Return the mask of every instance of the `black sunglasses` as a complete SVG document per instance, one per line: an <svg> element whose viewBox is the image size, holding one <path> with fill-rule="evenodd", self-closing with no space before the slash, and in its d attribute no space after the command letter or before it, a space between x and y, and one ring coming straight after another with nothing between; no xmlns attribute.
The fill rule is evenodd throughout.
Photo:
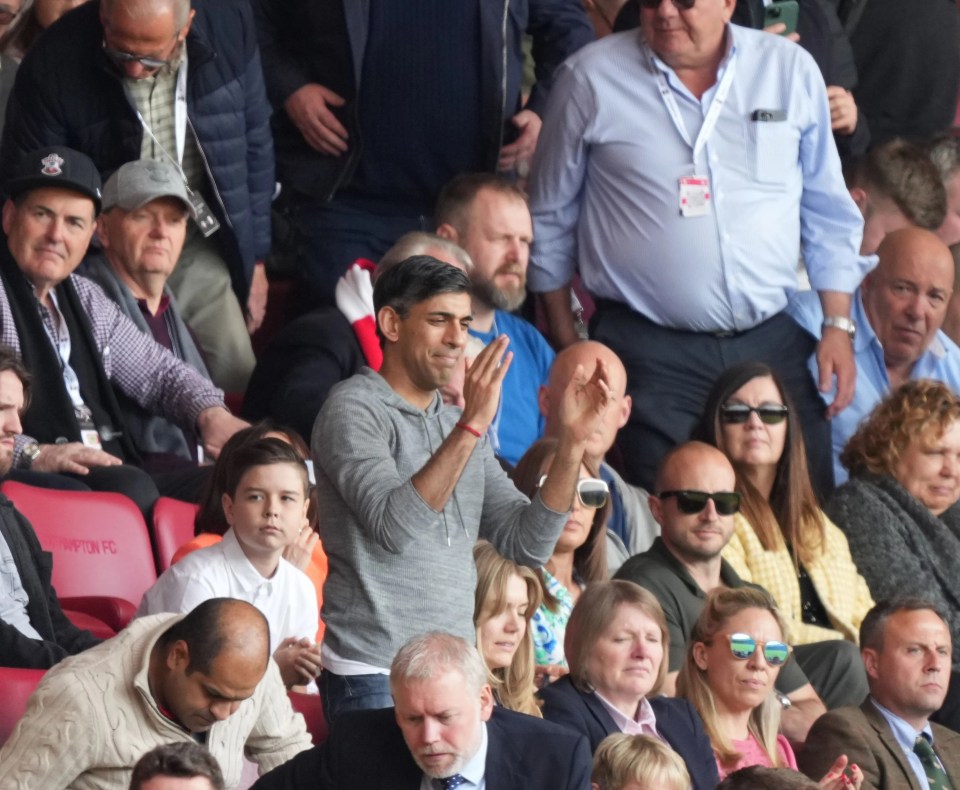
<svg viewBox="0 0 960 790"><path fill-rule="evenodd" d="M661 492L658 497L662 499L672 497L676 498L678 509L685 514L697 514L703 511L709 500L713 500L717 513L723 516L729 516L739 512L741 495L736 492L715 492L711 493L694 490L671 490Z"/></svg>
<svg viewBox="0 0 960 790"><path fill-rule="evenodd" d="M695 4L696 0L672 0L674 6L681 10L690 10ZM661 0L639 0L640 8L655 9L661 5Z"/></svg>
<svg viewBox="0 0 960 790"><path fill-rule="evenodd" d="M743 424L749 420L751 413L755 412L763 423L769 425L779 424L787 418L789 411L787 406L779 404L769 404L755 407L744 404L725 404L720 407L719 414L721 422L728 424Z"/></svg>

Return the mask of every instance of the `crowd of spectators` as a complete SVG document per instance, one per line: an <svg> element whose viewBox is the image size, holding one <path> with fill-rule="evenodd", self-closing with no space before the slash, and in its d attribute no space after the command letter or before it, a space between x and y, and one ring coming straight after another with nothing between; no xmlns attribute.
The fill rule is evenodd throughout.
<svg viewBox="0 0 960 790"><path fill-rule="evenodd" d="M44 671L0 754L0 789L401 788L408 790L696 790L797 787L936 790L960 786L960 137L953 125L960 86L960 6L953 0L927 0L912 10L893 0L529 0L473 3L322 0L14 0L0 8L0 477L56 496L58 490L120 493L150 522L162 495L195 505L193 533L136 602L130 624L93 635L52 586L54 555L12 497L0 492L0 695L4 668ZM323 737L293 701L314 698Z"/></svg>

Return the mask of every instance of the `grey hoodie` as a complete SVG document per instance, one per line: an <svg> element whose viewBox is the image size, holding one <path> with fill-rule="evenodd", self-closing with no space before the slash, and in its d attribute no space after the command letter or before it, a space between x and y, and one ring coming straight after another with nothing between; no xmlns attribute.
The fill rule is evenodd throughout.
<svg viewBox="0 0 960 790"><path fill-rule="evenodd" d="M568 518L547 508L537 495L532 503L509 481L485 439L478 443L444 509L439 513L425 503L411 483L411 477L424 466L459 420L461 410L444 406L438 393L427 410L420 410L399 396L379 374L366 367L335 387L318 416L312 435L312 452L316 467L321 539L329 562L322 612L326 642L339 657L387 668L397 651L409 638L433 630L446 631L474 643L473 609L476 574L471 550L478 537L489 539L502 554L524 565L541 566L550 556Z"/></svg>

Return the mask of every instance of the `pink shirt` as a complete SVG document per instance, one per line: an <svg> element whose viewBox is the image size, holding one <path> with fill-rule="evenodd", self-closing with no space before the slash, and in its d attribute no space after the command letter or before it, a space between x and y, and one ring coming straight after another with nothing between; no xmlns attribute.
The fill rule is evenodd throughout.
<svg viewBox="0 0 960 790"><path fill-rule="evenodd" d="M733 746L742 756L736 765L728 769L718 761L717 765L719 774L721 780L728 774L745 767L756 765L768 767L774 767L769 757L755 737L751 735L747 740L733 740ZM777 749L782 760L790 769L797 770L796 759L792 748L786 738L782 734L777 736Z"/></svg>

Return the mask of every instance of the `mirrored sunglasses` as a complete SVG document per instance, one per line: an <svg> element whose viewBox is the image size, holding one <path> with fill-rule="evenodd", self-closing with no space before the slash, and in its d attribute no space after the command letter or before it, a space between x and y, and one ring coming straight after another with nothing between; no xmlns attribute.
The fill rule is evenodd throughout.
<svg viewBox="0 0 960 790"><path fill-rule="evenodd" d="M726 404L720 407L720 421L729 424L743 424L749 420L751 413L755 412L763 423L768 425L779 424L787 418L789 411L788 406L777 404L771 404L754 407L743 404Z"/></svg>
<svg viewBox="0 0 960 790"><path fill-rule="evenodd" d="M604 480L596 478L584 478L577 481L576 492L579 501L585 508L592 509L598 509L604 507L609 497L609 488L607 484ZM538 488L542 487L548 476L544 475L539 479Z"/></svg>
<svg viewBox="0 0 960 790"><path fill-rule="evenodd" d="M760 649L766 662L772 666L782 666L788 659L792 649L789 645L780 641L758 641L748 634L742 633L735 633L726 636L730 644L731 654L739 660L746 660L753 656L758 649Z"/></svg>
<svg viewBox="0 0 960 790"><path fill-rule="evenodd" d="M676 499L678 509L683 513L692 515L703 511L709 500L713 500L715 508L718 514L724 516L732 515L739 511L741 496L736 492L708 492L692 490L672 490L661 492L658 496L662 499L672 497Z"/></svg>

